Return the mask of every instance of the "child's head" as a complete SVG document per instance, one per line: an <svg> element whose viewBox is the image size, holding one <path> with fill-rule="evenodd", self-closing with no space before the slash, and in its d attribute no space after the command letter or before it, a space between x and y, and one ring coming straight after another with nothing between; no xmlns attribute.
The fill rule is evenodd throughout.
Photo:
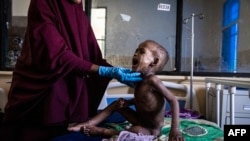
<svg viewBox="0 0 250 141"><path fill-rule="evenodd" d="M155 41L151 40L147 40L139 44L139 45L135 52L133 57L132 68L135 71L139 71L143 73L154 72L161 71L166 64L169 58L169 56L167 50L158 43Z"/></svg>

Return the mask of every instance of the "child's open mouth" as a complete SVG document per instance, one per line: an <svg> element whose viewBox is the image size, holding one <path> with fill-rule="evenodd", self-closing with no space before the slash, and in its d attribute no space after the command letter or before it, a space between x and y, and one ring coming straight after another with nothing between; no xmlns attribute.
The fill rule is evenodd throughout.
<svg viewBox="0 0 250 141"><path fill-rule="evenodd" d="M133 67L134 66L138 64L138 60L135 58L133 58L132 63Z"/></svg>
<svg viewBox="0 0 250 141"><path fill-rule="evenodd" d="M132 61L132 69L136 69L137 66L139 62L136 58L133 58Z"/></svg>

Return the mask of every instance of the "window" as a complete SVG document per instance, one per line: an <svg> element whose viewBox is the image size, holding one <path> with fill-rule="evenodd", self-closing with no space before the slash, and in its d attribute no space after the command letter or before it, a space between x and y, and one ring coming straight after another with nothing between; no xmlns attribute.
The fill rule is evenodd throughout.
<svg viewBox="0 0 250 141"><path fill-rule="evenodd" d="M97 40L100 48L104 57L105 57L105 46L106 38L105 40L106 36L106 8L92 8L91 11L91 23Z"/></svg>
<svg viewBox="0 0 250 141"><path fill-rule="evenodd" d="M183 5L182 13L183 19L187 18L193 13L197 14L201 13L204 14L204 18L200 20L199 18L195 18L194 23L194 75L199 76L221 76L250 77L250 62L248 58L250 51L250 33L250 26L249 28L250 20L246 17L250 17L249 7L250 5L249 0L202 0L182 0L177 2L183 2L182 7ZM190 71L191 62L190 64L191 50L191 33L192 25L190 20L187 24L183 24L181 28L181 39L180 54L176 55L179 57L181 69L180 70L180 74L184 73L188 74Z"/></svg>
<svg viewBox="0 0 250 141"><path fill-rule="evenodd" d="M153 0L149 1L141 0L85 0L85 10L87 14L91 18L91 22L94 28L98 42L105 57L110 64L117 66L130 67L133 53L138 44L146 39L151 39L155 40L164 46L169 51L170 59L164 70L159 74L178 75L190 75L191 66L193 66L194 76L219 76L250 77L250 62L249 58L250 50L250 21L249 0ZM12 64L7 55L11 46L16 46L20 38L15 37L22 37L25 28L27 17L16 15L21 12L13 12L10 19L9 29L17 29L8 31L19 31L18 36L14 33L9 34L8 39L5 23L5 17L2 16L1 29L0 65L2 70L13 70L8 65ZM192 13L198 14L201 13L204 15L204 19L195 18L194 23L194 42L193 63L191 63L191 31L192 27L191 20L183 25L183 19L190 17ZM12 11L20 8L14 7L19 0L12 0ZM103 11L99 14L95 14L97 11ZM9 55L13 55L13 52L9 52ZM4 9L0 9L2 14ZM29 6L25 3L23 5ZM102 30L95 30L98 28Z"/></svg>
<svg viewBox="0 0 250 141"><path fill-rule="evenodd" d="M163 0L152 1L136 0L123 0L119 1L115 0L92 0L89 7L96 9L106 7L106 29L104 41L105 45L105 58L113 65L117 66L130 67L133 53L139 43L146 39L152 39L157 41L165 47L169 51L170 59L163 71L158 74L179 75L190 75L192 68L195 76L249 76L250 71L250 62L248 58L250 51L249 41L250 35L249 19L250 15L248 8L250 4L248 0L241 0L241 8L238 0ZM196 17L193 22L194 40L193 44L194 48L193 55L191 51L192 42L191 38L192 25L190 19L185 25L182 21L193 14L203 14L204 18Z"/></svg>
<svg viewBox="0 0 250 141"><path fill-rule="evenodd" d="M238 29L239 9L239 0L227 0L224 5L223 10L223 32L222 51L222 70L232 72L237 72L237 58L238 38Z"/></svg>
<svg viewBox="0 0 250 141"><path fill-rule="evenodd" d="M176 27L176 17L177 0L160 0L154 1L136 0L92 0L91 7L91 12L90 16L92 25L97 25L101 23L97 21L92 19L96 16L93 10L97 11L96 10L104 8L106 9L106 21L102 23L105 25L105 32L104 36L99 43L104 44L105 42L105 47L106 48L102 49L102 45L99 44L108 62L116 66L121 66L125 67L130 68L132 64L132 56L135 50L140 43L147 39L151 39L155 40L164 46L168 50L170 55L170 59L168 63L164 69L170 71L174 70L175 66ZM99 40L100 38L99 33L94 29L95 34Z"/></svg>

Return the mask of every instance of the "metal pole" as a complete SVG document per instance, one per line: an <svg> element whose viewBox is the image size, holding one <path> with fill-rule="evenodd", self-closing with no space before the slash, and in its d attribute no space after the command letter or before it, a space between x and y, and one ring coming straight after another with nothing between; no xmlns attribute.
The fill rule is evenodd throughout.
<svg viewBox="0 0 250 141"><path fill-rule="evenodd" d="M194 19L196 15L197 17L198 15L199 19L203 19L204 17L205 16L201 13L199 14L191 13L193 14L189 17L183 20L183 22L185 25L188 21L188 19L191 19L191 57L190 66L191 64L190 71L190 109L192 109L193 103L192 104L193 96L193 74L194 68L193 70L194 66Z"/></svg>
<svg viewBox="0 0 250 141"><path fill-rule="evenodd" d="M190 80L190 104L191 102L190 107L190 109L192 109L192 105L193 93L193 66L194 62L193 64L194 56L194 19L195 15L196 14L192 13L191 22L192 20L191 25L191 59L190 63L191 61Z"/></svg>

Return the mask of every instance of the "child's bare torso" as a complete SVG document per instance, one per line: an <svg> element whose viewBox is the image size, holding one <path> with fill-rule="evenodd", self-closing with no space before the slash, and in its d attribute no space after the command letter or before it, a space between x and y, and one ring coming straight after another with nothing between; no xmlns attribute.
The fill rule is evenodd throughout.
<svg viewBox="0 0 250 141"><path fill-rule="evenodd" d="M138 118L140 118L140 122L141 126L145 126L148 128L156 129L160 129L163 125L164 121L165 107L166 103L164 98L163 95L160 94L155 91L155 89L149 84L147 79L144 79L142 82L136 85L134 95L135 99L135 105L137 113Z"/></svg>

